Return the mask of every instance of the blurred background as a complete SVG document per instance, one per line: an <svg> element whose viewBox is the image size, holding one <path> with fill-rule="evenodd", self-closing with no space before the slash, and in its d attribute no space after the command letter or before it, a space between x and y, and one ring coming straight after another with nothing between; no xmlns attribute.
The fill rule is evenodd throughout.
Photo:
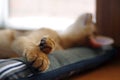
<svg viewBox="0 0 120 80"><path fill-rule="evenodd" d="M57 30L63 30L74 22L78 16L84 13L92 13L94 17L94 22L95 20L95 0L0 0L0 23L1 27L11 28L15 29L26 30L37 29L43 27L48 27Z"/></svg>

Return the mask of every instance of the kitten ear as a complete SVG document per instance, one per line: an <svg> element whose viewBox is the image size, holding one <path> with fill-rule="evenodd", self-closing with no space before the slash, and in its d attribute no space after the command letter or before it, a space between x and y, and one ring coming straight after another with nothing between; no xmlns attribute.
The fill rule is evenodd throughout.
<svg viewBox="0 0 120 80"><path fill-rule="evenodd" d="M87 14L86 17L84 24L87 25L87 24L91 24L92 22L92 14Z"/></svg>

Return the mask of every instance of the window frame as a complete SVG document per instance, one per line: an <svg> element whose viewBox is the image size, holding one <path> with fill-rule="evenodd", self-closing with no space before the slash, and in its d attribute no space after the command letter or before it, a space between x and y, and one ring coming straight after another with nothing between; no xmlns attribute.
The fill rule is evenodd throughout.
<svg viewBox="0 0 120 80"><path fill-rule="evenodd" d="M9 15L9 0L1 0L0 9L0 28L2 28L6 27L7 22Z"/></svg>

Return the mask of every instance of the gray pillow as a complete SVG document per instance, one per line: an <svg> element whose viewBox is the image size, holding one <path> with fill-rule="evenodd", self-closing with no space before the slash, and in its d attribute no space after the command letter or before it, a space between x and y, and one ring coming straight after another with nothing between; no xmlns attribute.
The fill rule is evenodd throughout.
<svg viewBox="0 0 120 80"><path fill-rule="evenodd" d="M37 71L30 65L28 65L24 58L14 59L1 59L0 62L0 80L18 80L16 79L23 80L33 80L35 77L35 80L53 80L57 78L63 78L71 75L76 73L77 72L84 71L90 68L93 68L103 63L108 60L113 56L114 52L113 48L110 46L106 46L104 47L95 49L84 47L73 48L62 51L56 51L53 53L49 54L49 58L51 63L50 66L47 71L46 71L42 73Z"/></svg>

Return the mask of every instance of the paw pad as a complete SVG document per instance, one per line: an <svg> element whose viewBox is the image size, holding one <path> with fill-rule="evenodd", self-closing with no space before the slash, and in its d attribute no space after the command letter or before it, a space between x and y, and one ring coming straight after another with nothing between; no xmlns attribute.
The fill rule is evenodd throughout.
<svg viewBox="0 0 120 80"><path fill-rule="evenodd" d="M47 54L51 52L53 48L53 41L51 39L44 37L41 39L40 45L39 43L40 50Z"/></svg>

